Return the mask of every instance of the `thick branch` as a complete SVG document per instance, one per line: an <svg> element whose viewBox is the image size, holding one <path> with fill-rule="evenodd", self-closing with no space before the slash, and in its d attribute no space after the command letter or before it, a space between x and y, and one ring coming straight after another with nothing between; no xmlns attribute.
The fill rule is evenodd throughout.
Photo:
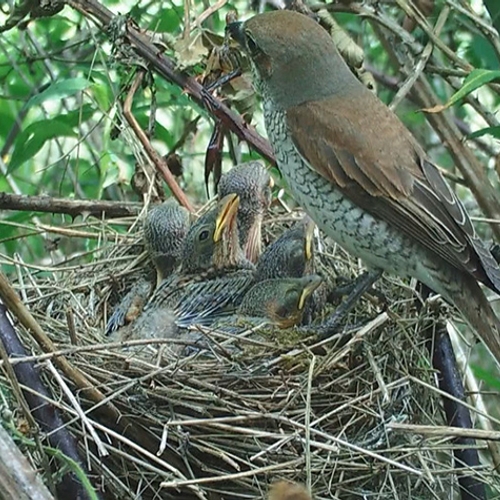
<svg viewBox="0 0 500 500"><path fill-rule="evenodd" d="M59 449L66 456L81 464L80 458L77 451L77 443L66 427L57 409L45 401L51 398L40 377L39 371L33 361L19 365L15 365L12 369L16 378L22 386L30 387L31 391L22 391L34 418L45 433L50 434L49 441L52 447ZM6 354L10 357L26 356L27 352L20 341L6 314L7 308L0 303L0 340L5 348ZM88 498L81 483L73 472L68 472L63 477L58 487L58 494L66 498Z"/></svg>
<svg viewBox="0 0 500 500"><path fill-rule="evenodd" d="M54 498L47 489L37 474L36 474L26 458L21 453L5 429L0 425L0 456L3 458L0 461L0 490L5 495L4 498L15 498L18 500L54 500Z"/></svg>

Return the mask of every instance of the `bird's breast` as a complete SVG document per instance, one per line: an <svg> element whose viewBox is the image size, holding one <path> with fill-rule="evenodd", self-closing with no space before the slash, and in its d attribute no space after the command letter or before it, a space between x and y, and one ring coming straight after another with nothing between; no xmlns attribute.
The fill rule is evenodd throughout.
<svg viewBox="0 0 500 500"><path fill-rule="evenodd" d="M421 258L424 250L383 221L377 219L345 197L341 191L306 164L298 153L286 129L284 113L275 111L268 103L264 108L266 127L281 172L288 184L296 200L309 214L324 232L351 254L361 259L370 267L377 268L404 276L409 275L422 279Z"/></svg>

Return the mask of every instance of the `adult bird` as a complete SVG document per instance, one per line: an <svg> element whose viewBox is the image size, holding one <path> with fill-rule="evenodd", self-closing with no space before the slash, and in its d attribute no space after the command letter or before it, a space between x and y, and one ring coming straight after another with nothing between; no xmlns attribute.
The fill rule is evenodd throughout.
<svg viewBox="0 0 500 500"><path fill-rule="evenodd" d="M180 264L184 243L190 224L190 216L188 211L172 199L165 202L151 207L147 213L143 228L143 235L146 251L156 270L156 286L164 279L171 275ZM135 320L140 314L155 287L151 281L145 278L140 278L116 306L106 325L106 335L110 334L119 328Z"/></svg>
<svg viewBox="0 0 500 500"><path fill-rule="evenodd" d="M256 264L262 250L262 244L261 229L263 217L271 202L271 191L273 184L272 178L261 162L251 161L237 165L223 175L218 183L218 198L221 199L231 193L238 194L240 201L238 212L238 224L240 244L248 260Z"/></svg>
<svg viewBox="0 0 500 500"><path fill-rule="evenodd" d="M500 361L499 321L479 285L480 282L499 294L500 272L498 265L477 235L465 209L416 140L394 113L356 79L343 60L328 33L310 17L292 11L276 11L257 15L243 23L233 23L227 27L245 49L251 61L255 84L262 97L266 129L280 169L295 197L325 233L352 254L360 258L371 268L414 277L455 305L484 341L496 359Z"/></svg>

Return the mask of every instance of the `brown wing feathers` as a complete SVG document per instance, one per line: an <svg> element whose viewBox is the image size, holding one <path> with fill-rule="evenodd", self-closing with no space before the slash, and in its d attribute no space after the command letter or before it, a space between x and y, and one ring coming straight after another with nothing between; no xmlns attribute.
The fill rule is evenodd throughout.
<svg viewBox="0 0 500 500"><path fill-rule="evenodd" d="M424 245L460 270L466 271L495 291L500 292L500 271L492 256L479 239L464 208L435 166L426 159L424 153L402 123L384 106L377 100L363 100L363 108L350 101L338 99L325 104L321 102L306 103L287 110L287 122L298 151L311 167L324 177L334 183L348 198L373 215L396 227L409 237ZM376 109L377 116L383 113L385 129L374 130L364 123L364 117L371 112L367 107L367 102ZM335 100L335 95L327 100ZM303 107L309 108L305 113Z"/></svg>

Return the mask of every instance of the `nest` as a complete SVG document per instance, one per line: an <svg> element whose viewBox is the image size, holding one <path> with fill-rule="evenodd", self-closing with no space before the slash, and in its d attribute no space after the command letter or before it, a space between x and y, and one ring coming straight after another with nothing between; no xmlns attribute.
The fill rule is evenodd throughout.
<svg viewBox="0 0 500 500"><path fill-rule="evenodd" d="M416 296L407 284L389 276L375 286L389 306L375 296L364 297L350 316L346 331L321 342L313 335L258 326L241 328L236 335L208 328L200 330L213 341L209 350L195 350L181 358L173 352L170 340L131 341L126 345L110 344L102 332L111 305L143 271L145 262L140 227L121 237L109 227L94 227L100 238L91 255L82 255L65 264L31 274L22 294L38 323L70 362L106 399L100 403L66 376L54 378L53 358L44 354L26 331L19 327L24 342L39 363L43 379L70 432L78 439L80 453L90 470L88 474L104 498L265 499L270 483L281 478L309 484L315 499L408 498L416 499L451 498L458 489L453 437L444 432L426 437L410 429L420 425L438 429L445 425L441 397L432 366L428 333L433 321L416 311ZM360 274L359 265L327 240L323 240L318 262L331 285ZM265 240L271 241L295 219L293 214L274 211L264 223ZM465 472L490 486L493 491L500 491L500 482L487 465ZM71 402L64 381L77 399ZM41 458L28 450L36 464ZM0 381L9 387L8 378Z"/></svg>

